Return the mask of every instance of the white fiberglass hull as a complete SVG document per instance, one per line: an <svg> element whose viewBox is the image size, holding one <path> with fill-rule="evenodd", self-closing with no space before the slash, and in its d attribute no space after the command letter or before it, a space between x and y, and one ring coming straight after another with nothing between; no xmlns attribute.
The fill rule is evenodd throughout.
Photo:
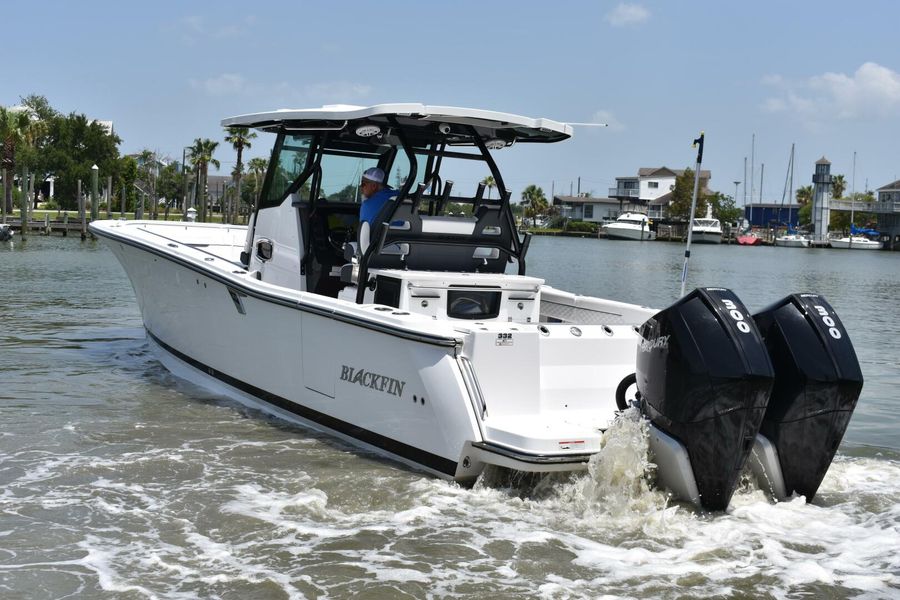
<svg viewBox="0 0 900 600"><path fill-rule="evenodd" d="M832 248L842 249L865 250L878 250L882 249L882 243L870 240L868 238L858 237L849 238L848 236L843 238L835 239L831 239L829 243Z"/></svg>
<svg viewBox="0 0 900 600"><path fill-rule="evenodd" d="M774 242L776 246L785 247L794 247L809 248L809 239L802 236L794 235L785 235L787 236L776 237Z"/></svg>
<svg viewBox="0 0 900 600"><path fill-rule="evenodd" d="M638 336L632 327L652 314L651 309L585 298L546 288L544 293L556 311L594 315L599 321L574 328L565 323L447 322L371 304L360 305L259 281L234 260L242 247L246 228L207 225L95 222L90 228L109 245L131 280L148 335L165 366L178 375L280 417L307 424L439 476L465 482L473 481L487 463L528 471L576 470L585 468L588 457L600 449L600 434L616 416L615 388L633 369Z"/></svg>
<svg viewBox="0 0 900 600"><path fill-rule="evenodd" d="M693 229L692 234L692 243L711 244L722 244L722 233L719 231L710 231Z"/></svg>
<svg viewBox="0 0 900 600"><path fill-rule="evenodd" d="M624 225L616 223L613 223L603 226L609 240L621 240L642 241L655 239L655 235L651 230L630 225Z"/></svg>

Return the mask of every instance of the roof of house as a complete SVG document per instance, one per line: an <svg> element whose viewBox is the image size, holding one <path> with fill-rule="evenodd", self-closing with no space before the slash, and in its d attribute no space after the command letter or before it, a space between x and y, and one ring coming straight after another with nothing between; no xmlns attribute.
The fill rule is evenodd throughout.
<svg viewBox="0 0 900 600"><path fill-rule="evenodd" d="M639 168L638 173L638 177L663 176L681 176L685 171L685 169L669 169L668 167L662 166L663 167ZM711 179L711 172L708 170L701 170L700 175L701 179Z"/></svg>
<svg viewBox="0 0 900 600"><path fill-rule="evenodd" d="M649 201L649 205L654 206L659 206L668 205L672 201L674 196L674 192L669 192Z"/></svg>
<svg viewBox="0 0 900 600"><path fill-rule="evenodd" d="M876 192L877 191L881 191L896 190L900 189L900 179L881 187L877 188Z"/></svg>

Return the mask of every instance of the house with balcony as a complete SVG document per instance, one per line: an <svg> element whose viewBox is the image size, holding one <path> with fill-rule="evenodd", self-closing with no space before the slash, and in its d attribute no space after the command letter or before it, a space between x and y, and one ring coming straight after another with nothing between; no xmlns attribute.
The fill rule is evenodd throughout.
<svg viewBox="0 0 900 600"><path fill-rule="evenodd" d="M881 187L876 190L877 194L877 202L893 202L900 203L900 180L898 180Z"/></svg>
<svg viewBox="0 0 900 600"><path fill-rule="evenodd" d="M664 167L639 168L637 176L616 177L616 188L609 188L609 197L616 200L620 203L619 213L625 210L636 210L646 213L652 219L665 219L667 215L667 209L673 198L672 192L675 186L676 178L684 173L684 169L672 169ZM701 189L706 189L711 176L710 170L700 170L700 183Z"/></svg>

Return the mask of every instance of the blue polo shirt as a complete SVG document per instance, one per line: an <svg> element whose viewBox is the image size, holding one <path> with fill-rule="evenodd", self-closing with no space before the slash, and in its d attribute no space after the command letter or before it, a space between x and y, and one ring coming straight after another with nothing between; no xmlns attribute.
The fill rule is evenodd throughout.
<svg viewBox="0 0 900 600"><path fill-rule="evenodd" d="M367 221L372 228L376 225L375 220L386 203L391 199L397 195L398 191L389 187L385 187L367 199L361 204L360 213L360 222Z"/></svg>

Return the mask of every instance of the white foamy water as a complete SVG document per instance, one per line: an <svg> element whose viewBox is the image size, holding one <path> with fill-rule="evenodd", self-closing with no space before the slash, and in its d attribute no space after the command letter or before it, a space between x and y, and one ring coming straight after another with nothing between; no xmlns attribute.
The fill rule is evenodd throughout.
<svg viewBox="0 0 900 600"><path fill-rule="evenodd" d="M128 284L108 252L90 244L37 238L29 254L4 255L14 296L34 309L27 313L16 303L0 306L0 598L481 598L724 597L897 598L900 594L900 444L883 443L900 423L892 408L896 359L867 347L887 347L874 331L861 332L866 389L845 443L811 505L799 498L776 504L748 478L735 495L727 513L709 514L675 501L654 487L644 424L630 413L606 433L603 450L579 477L513 478L492 471L472 491L427 477L312 432L273 421L169 376L149 352Z"/></svg>

